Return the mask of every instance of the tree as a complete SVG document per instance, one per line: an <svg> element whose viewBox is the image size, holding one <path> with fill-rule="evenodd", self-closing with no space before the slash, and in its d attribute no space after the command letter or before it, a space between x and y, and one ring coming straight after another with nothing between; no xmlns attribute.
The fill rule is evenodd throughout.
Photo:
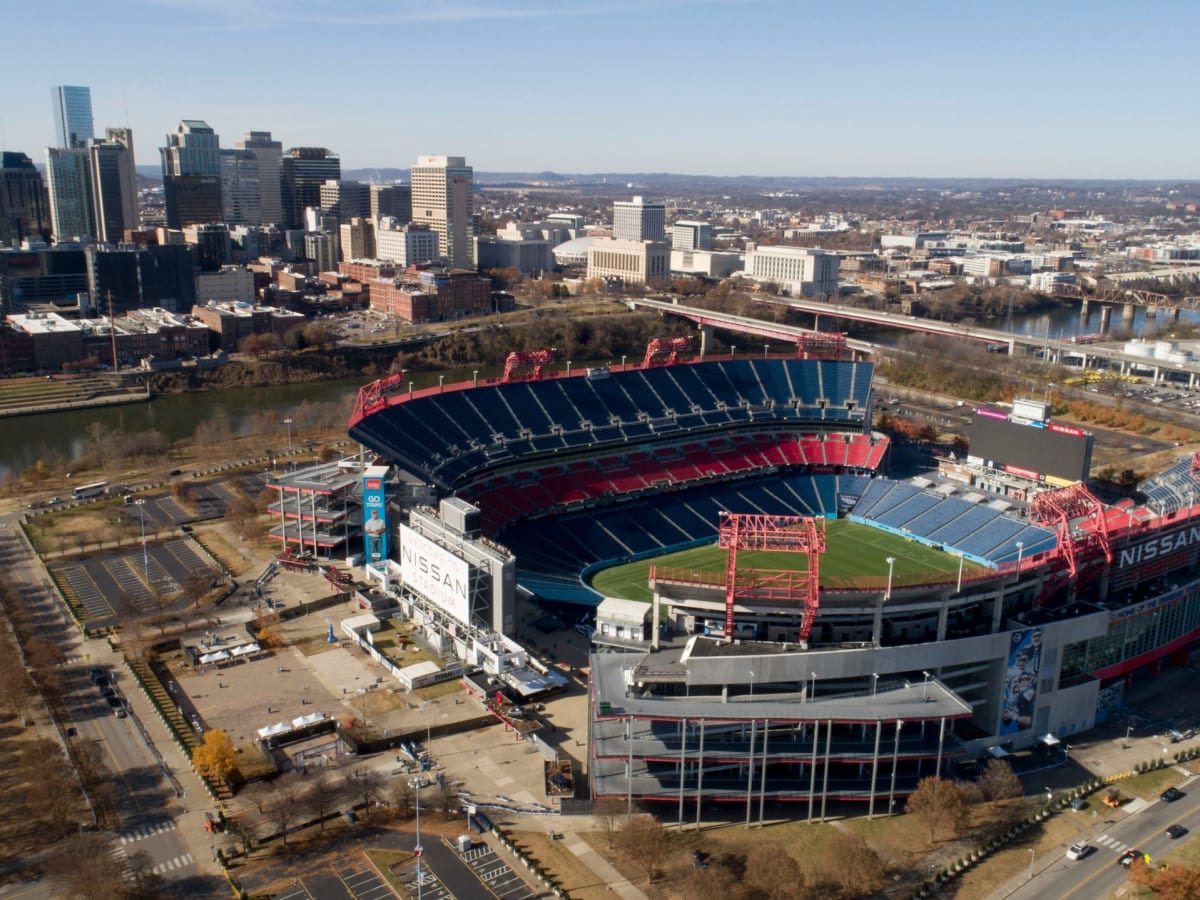
<svg viewBox="0 0 1200 900"><path fill-rule="evenodd" d="M596 801L593 807L593 815L597 823L605 834L607 841L607 847L610 851L613 847L615 837L622 828L626 821L627 809L626 803L616 798L609 797Z"/></svg>
<svg viewBox="0 0 1200 900"><path fill-rule="evenodd" d="M616 839L616 847L627 856L645 872L647 886L651 883L668 849L668 837L660 822L651 815L645 814L632 817L623 826Z"/></svg>
<svg viewBox="0 0 1200 900"><path fill-rule="evenodd" d="M782 844L763 844L753 848L747 856L744 881L767 900L788 900L803 895L805 882L804 875L799 863L790 855Z"/></svg>
<svg viewBox="0 0 1200 900"><path fill-rule="evenodd" d="M23 723L34 697L34 686L32 681L17 655L8 645L0 653L0 705L7 709L18 721Z"/></svg>
<svg viewBox="0 0 1200 900"><path fill-rule="evenodd" d="M392 783L390 794L390 801L393 812L398 818L407 819L413 817L414 810L415 791L406 778L399 778Z"/></svg>
<svg viewBox="0 0 1200 900"><path fill-rule="evenodd" d="M1147 887L1161 900L1194 900L1200 896L1200 868L1188 865L1173 863L1168 866L1152 867L1140 859L1133 862L1129 869L1129 878L1133 883Z"/></svg>
<svg viewBox="0 0 1200 900"><path fill-rule="evenodd" d="M693 870L687 881L684 895L690 900L728 900L739 895L739 880L735 872L721 862L713 862L702 868L698 867ZM793 899L798 896L794 891L782 896Z"/></svg>
<svg viewBox="0 0 1200 900"><path fill-rule="evenodd" d="M294 784L290 782L276 782L267 806L267 813L281 835L283 846L287 847L288 831L295 822L301 809Z"/></svg>
<svg viewBox="0 0 1200 900"><path fill-rule="evenodd" d="M993 758L988 760L985 769L978 782L985 798L991 801L995 805L999 805L1007 800L1018 798L1023 794L1022 784L1009 763L1005 760Z"/></svg>
<svg viewBox="0 0 1200 900"><path fill-rule="evenodd" d="M77 900L111 900L115 893L114 887L121 885L124 879L124 861L112 853L112 847L107 838L98 833L77 833L67 838L60 850L48 860L45 867L48 879L59 888L59 895Z"/></svg>
<svg viewBox="0 0 1200 900"><path fill-rule="evenodd" d="M154 872L155 863L146 851L140 850L128 856L126 881L117 894L124 900L156 900L170 894L164 877Z"/></svg>
<svg viewBox="0 0 1200 900"><path fill-rule="evenodd" d="M321 831L325 830L325 819L337 806L340 796L340 792L337 786L326 772L322 771L309 782L309 787L306 798L306 806L313 816L319 820Z"/></svg>
<svg viewBox="0 0 1200 900"><path fill-rule="evenodd" d="M883 885L884 869L880 857L861 835L854 831L838 829L825 847L822 857L822 868L827 878L839 888L840 897L855 898L873 895ZM953 782L946 782L953 787Z"/></svg>
<svg viewBox="0 0 1200 900"><path fill-rule="evenodd" d="M237 767L236 752L231 740L223 729L213 729L204 733L203 742L193 750L193 764L201 775L216 783L227 784L229 778Z"/></svg>
<svg viewBox="0 0 1200 900"><path fill-rule="evenodd" d="M184 597L198 609L201 601L207 593L212 583L212 573L202 569L201 571L190 571L183 579L180 585Z"/></svg>
<svg viewBox="0 0 1200 900"><path fill-rule="evenodd" d="M958 837L967 821L967 809L961 793L954 782L933 776L929 776L920 780L916 790L908 799L906 806L907 813L914 816L928 831L928 842L934 842L940 833L950 837Z"/></svg>
<svg viewBox="0 0 1200 900"><path fill-rule="evenodd" d="M384 779L381 773L373 769L361 768L356 768L344 775L346 787L360 798L363 805L363 816L369 816L370 809L373 803L379 800L384 783Z"/></svg>

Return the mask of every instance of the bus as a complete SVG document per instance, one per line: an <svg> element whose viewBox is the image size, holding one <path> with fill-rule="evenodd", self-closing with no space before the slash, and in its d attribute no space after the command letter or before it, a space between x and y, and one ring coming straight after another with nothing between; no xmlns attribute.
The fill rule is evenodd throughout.
<svg viewBox="0 0 1200 900"><path fill-rule="evenodd" d="M79 500L103 495L107 492L108 486L107 482L102 481L78 486L74 488L72 493L73 499Z"/></svg>

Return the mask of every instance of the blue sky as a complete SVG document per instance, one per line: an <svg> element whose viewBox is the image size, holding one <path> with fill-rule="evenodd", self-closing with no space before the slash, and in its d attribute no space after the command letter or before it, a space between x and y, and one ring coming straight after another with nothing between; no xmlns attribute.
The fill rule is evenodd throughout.
<svg viewBox="0 0 1200 900"><path fill-rule="evenodd" d="M0 145L43 160L43 147L52 141L51 85L90 85L97 129L120 123L134 127L138 165L156 164L164 136L183 118L205 119L228 147L247 130L270 130L285 146L324 145L341 154L344 168L408 166L422 153L465 155L478 171L671 172L720 175L953 176L1200 179L1200 117L1194 112L1200 79L1200 5L1193 2L955 2L838 0L369 0L57 0L52 5L11 10L5 18L6 93L0 105Z"/></svg>

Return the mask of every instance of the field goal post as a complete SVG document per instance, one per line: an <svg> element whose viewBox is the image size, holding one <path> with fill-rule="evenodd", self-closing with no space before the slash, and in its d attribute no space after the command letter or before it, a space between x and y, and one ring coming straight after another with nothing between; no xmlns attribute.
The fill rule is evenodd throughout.
<svg viewBox="0 0 1200 900"><path fill-rule="evenodd" d="M739 600L799 604L803 607L799 641L808 643L819 605L819 559L826 546L824 519L817 517L731 513L722 511L720 515L718 547L728 551L726 565L725 639L732 642L734 630L734 608ZM738 553L743 550L799 553L807 555L807 568L805 572L746 568L738 567Z"/></svg>

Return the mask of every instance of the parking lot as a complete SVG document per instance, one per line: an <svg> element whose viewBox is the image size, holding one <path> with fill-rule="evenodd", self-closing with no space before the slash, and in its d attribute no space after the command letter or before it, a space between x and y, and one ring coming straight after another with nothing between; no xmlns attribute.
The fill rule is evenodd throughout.
<svg viewBox="0 0 1200 900"><path fill-rule="evenodd" d="M461 856L472 869L476 875L499 900L526 900L535 896L534 892L489 846L483 844L474 846Z"/></svg>
<svg viewBox="0 0 1200 900"><path fill-rule="evenodd" d="M93 624L102 624L113 617L124 613L128 603L140 612L156 611L160 595L172 596L178 593L190 574L207 572L214 578L220 577L220 572L205 553L187 537L146 544L144 555L141 548L92 555L49 565L52 576L67 594L86 609Z"/></svg>
<svg viewBox="0 0 1200 900"><path fill-rule="evenodd" d="M355 900L383 900L396 897L395 893L379 874L364 863L354 859L340 861L335 866L338 876Z"/></svg>

